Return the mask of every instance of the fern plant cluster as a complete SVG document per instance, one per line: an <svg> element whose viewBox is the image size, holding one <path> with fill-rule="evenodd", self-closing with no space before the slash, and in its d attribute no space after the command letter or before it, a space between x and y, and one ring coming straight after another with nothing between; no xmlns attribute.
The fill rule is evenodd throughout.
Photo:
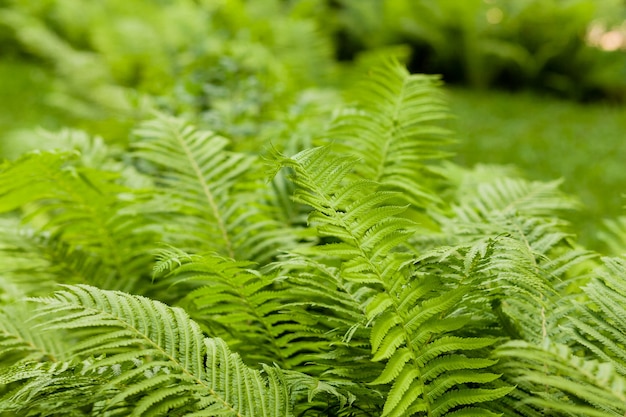
<svg viewBox="0 0 626 417"><path fill-rule="evenodd" d="M564 216L578 204L559 190L559 183L528 182L505 168L482 166L467 170L446 160L453 135L445 127L449 114L436 76L410 75L400 63L388 58L371 67L332 114L308 109L274 127L275 135L260 154L214 131L163 112L138 122L122 146L73 129L55 134L56 150L31 152L0 166L0 370L0 415L11 416L617 416L626 414L626 284L626 261L621 257L603 257L579 246Z"/></svg>

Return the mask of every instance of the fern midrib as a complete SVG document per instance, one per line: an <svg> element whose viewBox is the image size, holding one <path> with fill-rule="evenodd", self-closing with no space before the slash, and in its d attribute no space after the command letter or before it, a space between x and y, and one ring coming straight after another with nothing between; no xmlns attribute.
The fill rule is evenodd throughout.
<svg viewBox="0 0 626 417"><path fill-rule="evenodd" d="M405 77L399 92L395 95L396 99L394 103L392 115L390 119L391 121L391 125L385 134L385 139L384 141L379 164L377 168L377 172L374 181L381 182L385 175L385 167L388 157L392 141L395 139L398 126L399 126L399 115L404 99L405 91L410 79Z"/></svg>
<svg viewBox="0 0 626 417"><path fill-rule="evenodd" d="M541 269L533 252L531 244L523 230L517 221L513 221L513 225L529 254L531 259L535 274L540 277ZM545 315L545 309L543 305L541 309L542 337L542 343L545 343L547 336L547 323ZM544 301L546 300L545 294L541 293L541 300Z"/></svg>
<svg viewBox="0 0 626 417"><path fill-rule="evenodd" d="M360 239L354 235L352 228L347 225L342 217L333 206L332 202L327 198L325 192L315 185L314 190L323 200L326 206L332 209L335 217L340 223L342 228L347 231L361 254L362 258L365 259L368 265L374 272L379 282L383 289L390 297L395 315L401 319L401 327L405 340L405 344L411 355L411 361L418 374L417 379L422 388L422 397L425 401L427 405L427 415L430 416L432 411L430 402L425 398L425 385L422 376L421 369L416 360L417 356L415 351L411 343L410 333L408 332L404 318L400 313L396 300L389 288L386 281L383 277L382 271L375 265L359 243ZM308 184L316 184L309 177Z"/></svg>
<svg viewBox="0 0 626 417"><path fill-rule="evenodd" d="M178 132L174 132L176 139L180 144L201 186L203 194L207 200L216 221L226 248L227 255L234 259L235 256L231 240L229 237L228 231L220 212L219 208L211 191L207 185L201 170L190 149L182 136Z"/></svg>
<svg viewBox="0 0 626 417"><path fill-rule="evenodd" d="M102 315L110 317L119 323L121 323L121 327L125 328L140 336L146 343L146 344L154 347L158 351L167 359L177 366L180 370L198 385L199 385L206 389L212 396L220 401L222 405L236 414L236 417L245 417L235 409L215 391L206 384L203 380L196 377L193 373L188 370L175 358L168 353L159 345L134 326L115 315L109 312L90 307L79 306L83 309L89 312L93 312L97 315Z"/></svg>

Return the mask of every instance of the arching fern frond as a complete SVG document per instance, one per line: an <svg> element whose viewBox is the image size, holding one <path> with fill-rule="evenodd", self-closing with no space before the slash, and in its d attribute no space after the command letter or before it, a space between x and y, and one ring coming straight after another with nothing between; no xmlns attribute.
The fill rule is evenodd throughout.
<svg viewBox="0 0 626 417"><path fill-rule="evenodd" d="M104 371L96 368L88 369L85 364L66 362L43 362L16 366L4 369L0 376L0 386L4 385L7 389L4 395L0 396L0 412L13 416L21 415L55 417L69 416L74 417L86 417L98 412L101 408L93 403L98 401L96 395L100 386L105 385L107 375L103 375ZM120 415L114 412L106 415ZM71 389L71 399L67 393Z"/></svg>
<svg viewBox="0 0 626 417"><path fill-rule="evenodd" d="M208 132L199 131L181 120L164 117L144 124L134 132L139 139L134 144L136 157L148 161L164 172L157 176L157 185L167 191L169 202L161 201L163 211L173 214L178 213L177 229L181 229L185 215L194 220L194 224L189 224L178 233L183 234L185 244L208 248L231 257L235 254L235 239L228 227L228 209L224 201L232 190L235 180L251 166L251 159L242 154L228 153L224 149L228 142L226 139Z"/></svg>
<svg viewBox="0 0 626 417"><path fill-rule="evenodd" d="M508 219L514 216L525 218L541 219L552 222L552 232L561 231L561 238L565 237L563 230L566 223L558 218L565 212L574 210L578 207L577 203L558 189L560 181L546 182L531 182L520 178L500 177L474 184L471 180L472 172L464 171L465 175L471 177L458 187L456 202L452 208L454 214L452 227L456 227L457 234L467 234L476 233L482 235L489 233L499 234L507 231L514 234L517 230L515 225L504 227ZM556 241L561 240L555 237Z"/></svg>
<svg viewBox="0 0 626 417"><path fill-rule="evenodd" d="M314 223L321 237L335 237L342 242L323 244L300 252L314 252L321 257L336 257L343 260L342 272L345 278L356 282L385 284L384 274L391 274L398 271L402 262L407 260L398 253L390 255L398 246L407 240L415 226L413 222L400 216L407 208L393 204L396 193L382 191L375 192L376 184L368 180L344 181L357 162L351 157L336 157L331 154L331 148L323 147L304 151L290 158L277 155L278 163L293 170L292 180L298 187L295 192L294 199L315 209L309 215L309 222ZM384 265L383 260L394 265Z"/></svg>
<svg viewBox="0 0 626 417"><path fill-rule="evenodd" d="M140 126L135 132L134 155L155 178L157 193L150 209L164 227L166 242L189 251L213 251L230 258L264 262L273 256L281 241L294 242L287 229L277 226L275 221L263 206L265 188L259 176L252 175L255 158L245 154L227 151L228 140L211 132L199 130L182 120L170 117L162 116Z"/></svg>
<svg viewBox="0 0 626 417"><path fill-rule="evenodd" d="M354 284L353 293L362 289L365 319L372 325L369 337L371 361L387 363L375 381L364 381L381 387L386 393L382 416L427 415L440 416L462 412L478 415L490 415L479 403L497 399L509 392L510 388L489 386L499 376L483 370L494 363L485 359L477 352L497 342L495 338L458 335L454 333L470 323L470 316L462 313L462 301L472 288L473 278L471 271L456 279L447 281L436 273L417 274L412 268L413 260L407 243L411 235L412 222L402 216L406 208L394 204L395 193L376 190L377 183L361 179L350 180L356 162L351 158L331 155L329 148L319 148L301 152L292 158L278 157L280 164L291 169L297 189L294 199L314 208L309 217L321 236L334 239L330 242L297 251L320 260L321 264L332 267L338 265L341 277ZM366 373L360 372L352 376L353 381Z"/></svg>
<svg viewBox="0 0 626 417"><path fill-rule="evenodd" d="M379 65L370 69L362 81L350 93L348 99L355 106L342 111L334 121L327 135L340 152L354 154L361 162L353 168L360 177L377 182L381 190L402 191L402 199L416 206L423 206L427 202L438 201L437 195L428 188L434 173L428 173L427 161L444 157L450 154L443 149L451 143L451 132L442 126L441 122L449 117L448 110L439 87L441 83L437 77L418 74L412 75L396 60L388 59Z"/></svg>
<svg viewBox="0 0 626 417"><path fill-rule="evenodd" d="M335 396L329 395L326 402L319 398L311 404L306 404L306 415L317 415L314 410L331 415L378 416L382 411L381 390L366 383L375 379L384 368L383 364L371 362L370 331L366 306L367 300L376 295L377 291L344 277L340 268L326 258L317 260L304 250L302 254L294 254L284 257L273 266L278 269L278 280L283 282L291 299L284 307L284 313L294 321L301 324L297 331L280 337L279 342L284 340L303 351L297 358L307 360L301 371L316 376L323 383L342 388L354 404L344 410L340 397L338 402Z"/></svg>
<svg viewBox="0 0 626 417"><path fill-rule="evenodd" d="M608 219L603 222L603 226L598 233L599 240L607 246L610 254L615 255L622 255L626 254L626 216L621 215L613 219Z"/></svg>
<svg viewBox="0 0 626 417"><path fill-rule="evenodd" d="M41 305L36 316L48 319L40 327L46 331L66 330L74 337L69 351L72 362L67 363L60 378L58 365L42 372L38 364L10 369L2 378L8 382L22 382L22 387L12 393L22 399L20 409L22 413L48 406L47 402L72 403L75 389L86 389L92 397L90 404L92 411L108 415L148 416L167 415L290 416L291 398L284 378L278 369L265 365L261 373L245 366L238 355L231 352L222 340L205 338L197 324L192 321L182 309L169 307L159 302L119 292L101 290L87 286L69 286L52 297L33 299ZM90 373L98 375L98 380L83 384L80 377ZM41 397L39 387L47 387ZM81 366L76 366L81 361L87 361Z"/></svg>
<svg viewBox="0 0 626 417"><path fill-rule="evenodd" d="M43 320L34 320L31 316L32 312L22 303L4 307L0 312L0 369L25 362L42 361L60 361L64 359L68 350L64 331L52 335L43 333L37 327L43 324Z"/></svg>
<svg viewBox="0 0 626 417"><path fill-rule="evenodd" d="M40 252L35 242L31 239L31 235L35 235L34 231L29 232L20 227L20 222L17 216L8 215L0 217L0 275L0 299L3 305L30 296L46 294L52 291L56 283L57 275L51 270L55 269L50 263Z"/></svg>
<svg viewBox="0 0 626 417"><path fill-rule="evenodd" d="M594 272L595 278L582 288L589 300L584 304L577 304L570 319L573 334L576 341L591 351L598 359L611 364L622 377L626 377L626 325L623 320L626 315L626 261L621 258L603 258L603 266Z"/></svg>
<svg viewBox="0 0 626 417"><path fill-rule="evenodd" d="M442 234L457 244L479 244L486 239L493 239L496 243L483 283L487 285L491 294L494 310L501 320L508 321L524 334L523 338L539 342L549 334L561 331L559 327L571 306L561 290L580 283L573 283L572 278L582 282L586 276L579 273L594 266L597 257L594 253L576 247L567 223L559 215L577 208L577 203L558 190L559 182L542 183L504 176L485 180L481 169L470 171L458 169L465 174L456 173L460 182L456 191L458 202L452 205L452 212L446 216L435 214L442 228Z"/></svg>

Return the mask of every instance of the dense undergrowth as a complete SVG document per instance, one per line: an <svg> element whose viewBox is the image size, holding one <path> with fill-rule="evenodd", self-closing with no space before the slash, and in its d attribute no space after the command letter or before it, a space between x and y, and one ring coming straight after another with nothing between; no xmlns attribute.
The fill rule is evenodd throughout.
<svg viewBox="0 0 626 417"><path fill-rule="evenodd" d="M74 128L51 132L22 131L38 148L1 164L0 174L0 416L618 416L626 414L626 329L623 322L626 292L626 222L617 218L603 238L615 256L603 256L578 244L574 228L565 220L580 204L560 190L560 182L528 181L511 168L489 165L465 168L450 161L455 134L448 129L450 113L437 76L412 75L390 55L366 54L356 65L341 67L331 59L329 42L304 15L313 3L303 2L269 26L257 18L275 13L279 2L228 2L229 8L210 2L166 2L168 10L144 7L146 22L163 22L161 12L169 15L163 34L140 56L128 55L133 43L107 44L110 34L132 29L135 10L125 9L129 2L84 3L84 22L54 28L72 42L51 35L41 19L6 9L0 17L23 31L20 39L35 48L39 38L56 44L54 97ZM68 22L74 15L60 3L50 2L35 12ZM99 20L102 4L127 17L116 21ZM92 41L100 53L76 52ZM187 35L216 33L201 43Z"/></svg>

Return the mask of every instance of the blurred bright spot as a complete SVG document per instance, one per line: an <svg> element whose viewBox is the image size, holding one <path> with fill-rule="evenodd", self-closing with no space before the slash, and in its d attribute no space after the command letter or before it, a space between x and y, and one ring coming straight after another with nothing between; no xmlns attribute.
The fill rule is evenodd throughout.
<svg viewBox="0 0 626 417"><path fill-rule="evenodd" d="M497 24L501 22L503 18L503 13L501 9L496 7L492 7L494 8L491 8L487 11L486 16L487 21L491 24Z"/></svg>
<svg viewBox="0 0 626 417"><path fill-rule="evenodd" d="M626 25L622 25L621 27L607 30L603 24L599 23L595 23L590 26L587 35L587 43L592 46L599 48L606 51L615 51L621 49L626 49Z"/></svg>
<svg viewBox="0 0 626 417"><path fill-rule="evenodd" d="M604 33L601 38L600 43L600 47L604 50L610 51L614 51L619 49L624 46L624 34L618 31L609 31L611 32Z"/></svg>

